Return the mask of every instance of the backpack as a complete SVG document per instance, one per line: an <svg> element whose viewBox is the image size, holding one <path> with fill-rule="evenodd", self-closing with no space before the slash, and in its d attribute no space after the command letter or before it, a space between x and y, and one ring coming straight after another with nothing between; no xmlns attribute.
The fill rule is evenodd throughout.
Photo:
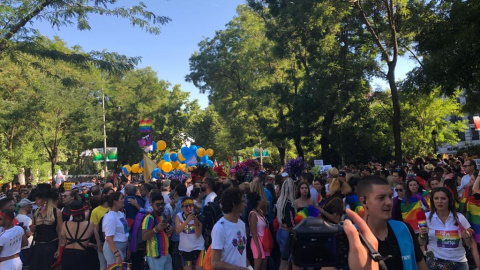
<svg viewBox="0 0 480 270"><path fill-rule="evenodd" d="M220 202L216 200L213 201L204 206L203 213L203 214L205 218L204 226L205 230L210 231L214 228L213 227L218 220L222 217L223 217L223 213L220 204Z"/></svg>
<svg viewBox="0 0 480 270"><path fill-rule="evenodd" d="M98 230L99 237L101 242L104 243L105 241L105 236L103 230L103 220L105 216L109 211L107 211L102 217L99 222L98 227L99 227Z"/></svg>

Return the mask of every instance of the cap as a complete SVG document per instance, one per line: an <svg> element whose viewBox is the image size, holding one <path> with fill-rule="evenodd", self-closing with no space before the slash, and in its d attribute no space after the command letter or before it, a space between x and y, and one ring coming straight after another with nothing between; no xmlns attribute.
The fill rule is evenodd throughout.
<svg viewBox="0 0 480 270"><path fill-rule="evenodd" d="M283 177L288 177L289 176L288 173L284 172L280 175Z"/></svg>
<svg viewBox="0 0 480 270"><path fill-rule="evenodd" d="M25 198L21 200L18 204L19 207L22 208L26 206L34 204L35 203L31 201Z"/></svg>
<svg viewBox="0 0 480 270"><path fill-rule="evenodd" d="M330 170L329 168L328 174L332 177L338 177L339 173L339 170L337 168L333 167Z"/></svg>
<svg viewBox="0 0 480 270"><path fill-rule="evenodd" d="M275 175L273 174L271 174L266 177L271 178L275 179Z"/></svg>

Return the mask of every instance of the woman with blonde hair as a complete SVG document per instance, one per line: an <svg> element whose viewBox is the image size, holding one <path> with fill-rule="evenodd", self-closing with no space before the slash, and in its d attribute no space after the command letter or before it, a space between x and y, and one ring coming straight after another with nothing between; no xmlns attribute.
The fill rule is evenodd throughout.
<svg viewBox="0 0 480 270"><path fill-rule="evenodd" d="M259 205L260 203L260 208L266 216L269 212L269 202L267 199L267 198L263 185L264 184L260 181L253 181L251 182L250 183L250 188L251 192L257 193L260 197L261 201L260 199Z"/></svg>
<svg viewBox="0 0 480 270"><path fill-rule="evenodd" d="M280 225L277 231L276 238L282 255L284 252L288 237L292 230L295 225L295 219L296 211L294 206L295 198L295 189L293 180L290 178L286 178L283 183L281 189L280 195L277 201L276 208L277 206L277 215L278 221ZM288 263L282 259L282 266L284 266L279 269L284 269L283 267Z"/></svg>
<svg viewBox="0 0 480 270"><path fill-rule="evenodd" d="M58 257L59 251L59 235L61 231L63 222L61 211L54 206L54 200L58 197L58 193L48 184L38 184L37 188L33 191L34 193L35 203L38 207L33 214L32 223L30 226L30 230L33 234L34 244L32 249L31 266L31 270L49 270L54 262L54 258Z"/></svg>
<svg viewBox="0 0 480 270"><path fill-rule="evenodd" d="M344 210L344 206L343 199L346 194L350 193L352 189L349 184L343 181L336 178L332 178L330 185L329 184L330 195L323 205L322 209L320 209L320 213L325 220L334 223L339 223L343 214Z"/></svg>

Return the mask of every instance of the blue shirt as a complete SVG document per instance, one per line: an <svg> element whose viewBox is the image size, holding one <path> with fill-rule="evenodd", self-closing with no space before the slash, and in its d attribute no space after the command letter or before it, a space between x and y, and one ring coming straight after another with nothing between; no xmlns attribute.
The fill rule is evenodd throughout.
<svg viewBox="0 0 480 270"><path fill-rule="evenodd" d="M264 186L264 190L266 194L267 199L269 203L269 212L266 216L270 224L274 223L273 222L273 197L270 191L265 187Z"/></svg>

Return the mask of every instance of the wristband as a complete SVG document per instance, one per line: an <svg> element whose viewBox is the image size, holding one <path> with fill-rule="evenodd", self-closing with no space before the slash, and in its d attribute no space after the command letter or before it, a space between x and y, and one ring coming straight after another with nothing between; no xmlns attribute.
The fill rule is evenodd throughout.
<svg viewBox="0 0 480 270"><path fill-rule="evenodd" d="M157 232L156 227L154 227L153 230L156 234L158 231Z"/></svg>
<svg viewBox="0 0 480 270"><path fill-rule="evenodd" d="M116 254L120 252L118 250L113 253L114 254Z"/></svg>

